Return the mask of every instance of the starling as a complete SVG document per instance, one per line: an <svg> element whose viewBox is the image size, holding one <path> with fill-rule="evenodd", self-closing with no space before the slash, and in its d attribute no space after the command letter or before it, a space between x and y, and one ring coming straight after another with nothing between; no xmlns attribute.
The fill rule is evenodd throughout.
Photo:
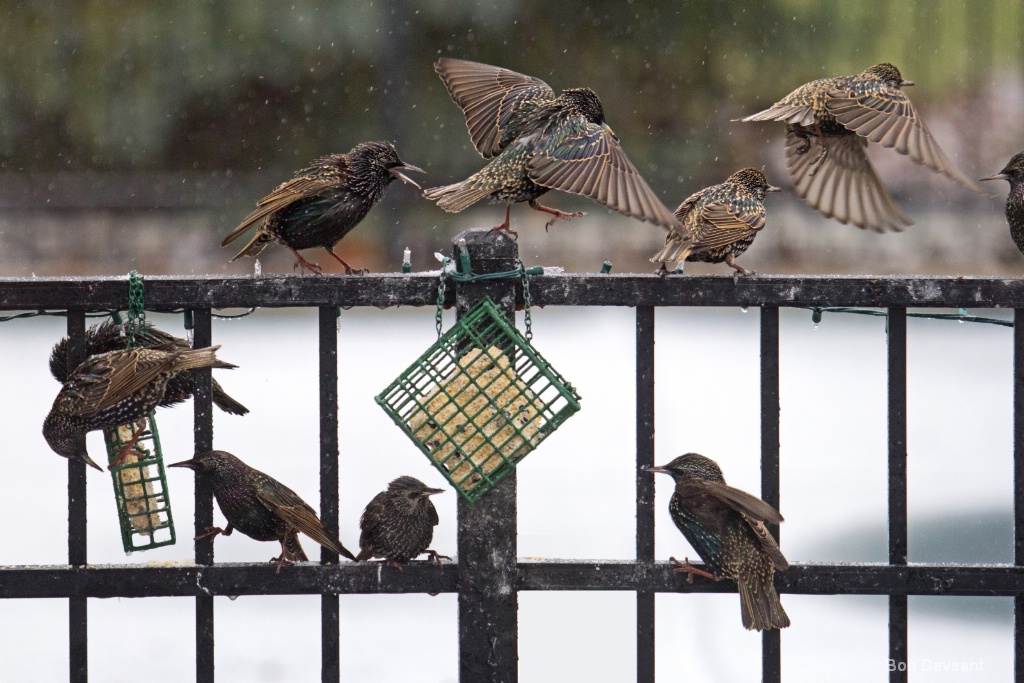
<svg viewBox="0 0 1024 683"><path fill-rule="evenodd" d="M376 495L366 507L360 519L360 551L356 559L361 561L376 557L382 558L397 568L424 553L429 554L431 558L439 563L441 558L451 559L427 548L433 537L433 528L439 521L437 512L429 497L435 494L443 493L443 489L430 488L415 478L402 475L391 482L386 490Z"/></svg>
<svg viewBox="0 0 1024 683"><path fill-rule="evenodd" d="M228 245L254 224L260 224L253 238L232 260L245 256L257 257L268 244L275 241L287 247L294 253L300 267L320 274L321 268L303 258L297 250L321 246L351 274L354 269L334 252L334 246L359 223L382 197L389 184L397 178L420 189L419 185L405 175L402 171L423 171L400 160L393 144L386 142L365 142L359 144L347 153L322 156L258 202L258 208L247 216L222 242L222 246Z"/></svg>
<svg viewBox="0 0 1024 683"><path fill-rule="evenodd" d="M1005 213L1009 225L1011 237L1019 250L1024 254L1024 151L1014 156L1008 163L1002 171L997 174L980 179L984 181L1000 179L1007 180L1010 185L1010 189L1006 205Z"/></svg>
<svg viewBox="0 0 1024 683"><path fill-rule="evenodd" d="M698 574L717 581L727 577L737 582L741 603L742 624L747 630L762 630L789 627L790 621L783 608L773 584L774 571L788 569L788 563L764 523L780 523L783 517L767 503L745 492L726 485L720 468L713 460L693 452L677 457L665 466L647 468L652 472L662 472L671 475L676 485L669 507L673 521L704 561L710 571L706 572L672 558L676 572L687 572L689 582L693 583L693 575Z"/></svg>
<svg viewBox="0 0 1024 683"><path fill-rule="evenodd" d="M891 148L975 191L981 189L961 173L943 153L901 88L914 83L904 80L896 66L885 63L873 66L858 75L819 79L803 85L766 110L746 117L741 121L782 121L787 123L786 152L787 170L794 183L797 195L813 208L838 221L877 231L900 230L912 223L885 188L865 152L869 140Z"/></svg>
<svg viewBox="0 0 1024 683"><path fill-rule="evenodd" d="M128 349L128 337L124 335L121 326L107 320L86 330L86 356ZM135 335L136 344L143 347L159 347L165 350L181 350L191 348L188 342L156 328L147 322L142 330ZM191 373L183 373L171 377L159 407L170 407L189 399L193 394L193 378ZM51 375L62 384L67 378L68 339L64 338L55 345L51 353L49 364ZM212 401L224 412L237 415L245 415L250 411L226 393L217 381L212 381ZM236 366L216 360L212 368L230 368Z"/></svg>
<svg viewBox="0 0 1024 683"><path fill-rule="evenodd" d="M79 445L87 432L140 421L162 401L171 377L180 372L214 365L218 362L215 353L219 346L198 349L171 349L137 348L92 356L79 365L64 383L43 425L43 434L51 448L61 456L78 458L97 469L101 469ZM138 428L111 467L119 465L138 439L144 428ZM223 363L220 367L236 367Z"/></svg>
<svg viewBox="0 0 1024 683"><path fill-rule="evenodd" d="M651 262L661 264L660 273L665 274L667 262L696 261L715 263L724 262L736 270L735 277L750 272L735 262L735 258L745 252L766 222L764 202L767 193L778 191L777 187L771 186L762 172L752 168L746 168L732 174L724 183L703 189L690 196L676 210L675 215L681 223L682 230L670 229L664 248L651 258Z"/></svg>
<svg viewBox="0 0 1024 683"><path fill-rule="evenodd" d="M448 212L458 212L483 199L506 203L505 221L494 229L509 231L510 204L525 201L532 208L553 215L546 228L559 220L582 216L582 212L568 213L537 204L537 199L551 189L583 195L619 213L669 228L677 223L628 159L604 117L602 103L592 90L585 88L564 90L558 97L544 81L498 67L450 58L439 58L434 66L456 104L463 110L473 144L484 159L494 159L480 171L460 183L426 190L423 195Z"/></svg>
<svg viewBox="0 0 1024 683"><path fill-rule="evenodd" d="M313 509L292 490L275 479L247 465L235 456L225 451L208 451L183 462L173 463L168 467L183 467L193 470L197 477L205 478L212 486L214 496L228 524L226 528L210 527L197 539L214 537L219 534L230 535L236 528L244 534L258 541L280 541L281 555L270 560L277 565L278 574L283 564L308 560L299 541L298 532L304 533L322 546L351 560L356 559L332 533L325 528Z"/></svg>

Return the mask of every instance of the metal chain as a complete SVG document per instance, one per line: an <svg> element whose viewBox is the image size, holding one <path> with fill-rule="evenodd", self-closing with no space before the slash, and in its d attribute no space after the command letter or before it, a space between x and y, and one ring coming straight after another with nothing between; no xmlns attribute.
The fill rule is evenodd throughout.
<svg viewBox="0 0 1024 683"><path fill-rule="evenodd" d="M132 270L128 277L128 316L124 326L125 331L128 341L128 349L136 346L136 334L144 331L146 320L144 290L143 280L136 270Z"/></svg>
<svg viewBox="0 0 1024 683"><path fill-rule="evenodd" d="M437 304L435 316L435 322L437 337L440 338L442 333L442 322L446 283L445 280L446 276L444 263L442 266L439 277Z"/></svg>
<svg viewBox="0 0 1024 683"><path fill-rule="evenodd" d="M528 276L524 265L520 258L517 263L521 276L523 289L524 307L525 339L530 342L533 337L532 327L531 306L531 299Z"/></svg>

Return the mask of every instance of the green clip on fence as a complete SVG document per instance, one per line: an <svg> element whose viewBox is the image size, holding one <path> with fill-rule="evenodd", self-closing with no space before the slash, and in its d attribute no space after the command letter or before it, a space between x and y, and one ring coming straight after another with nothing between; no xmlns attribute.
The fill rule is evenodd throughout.
<svg viewBox="0 0 1024 683"><path fill-rule="evenodd" d="M483 299L378 396L374 399L469 503L475 503L530 452L579 409L580 398L572 386L560 376L504 317L489 297Z"/></svg>

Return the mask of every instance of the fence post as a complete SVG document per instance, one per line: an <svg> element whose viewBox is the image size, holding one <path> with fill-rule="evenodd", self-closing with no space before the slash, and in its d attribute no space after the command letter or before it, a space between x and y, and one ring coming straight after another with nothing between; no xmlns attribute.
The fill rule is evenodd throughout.
<svg viewBox="0 0 1024 683"><path fill-rule="evenodd" d="M514 470L472 506L460 498L458 502L459 641L459 679L461 683L516 683L518 671L517 610L518 606L516 566L517 532L516 474ZM479 274L513 270L518 259L518 245L509 235L476 227L459 234L453 239L453 258L458 264L461 244L469 251L472 271ZM456 283L456 307L459 318L485 296L489 296L514 324L516 279Z"/></svg>

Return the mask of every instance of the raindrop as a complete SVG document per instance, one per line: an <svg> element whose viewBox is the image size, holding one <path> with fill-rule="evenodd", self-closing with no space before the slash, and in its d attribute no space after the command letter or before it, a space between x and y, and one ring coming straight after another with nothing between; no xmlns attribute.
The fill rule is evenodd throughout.
<svg viewBox="0 0 1024 683"><path fill-rule="evenodd" d="M818 331L820 326L818 323L814 323L813 326L813 331L817 332Z"/></svg>
<svg viewBox="0 0 1024 683"><path fill-rule="evenodd" d="M240 596L234 595L231 595L227 596L230 601L235 601Z"/></svg>
<svg viewBox="0 0 1024 683"><path fill-rule="evenodd" d="M741 312L745 314L748 313L748 306L744 306L746 305L740 307Z"/></svg>

